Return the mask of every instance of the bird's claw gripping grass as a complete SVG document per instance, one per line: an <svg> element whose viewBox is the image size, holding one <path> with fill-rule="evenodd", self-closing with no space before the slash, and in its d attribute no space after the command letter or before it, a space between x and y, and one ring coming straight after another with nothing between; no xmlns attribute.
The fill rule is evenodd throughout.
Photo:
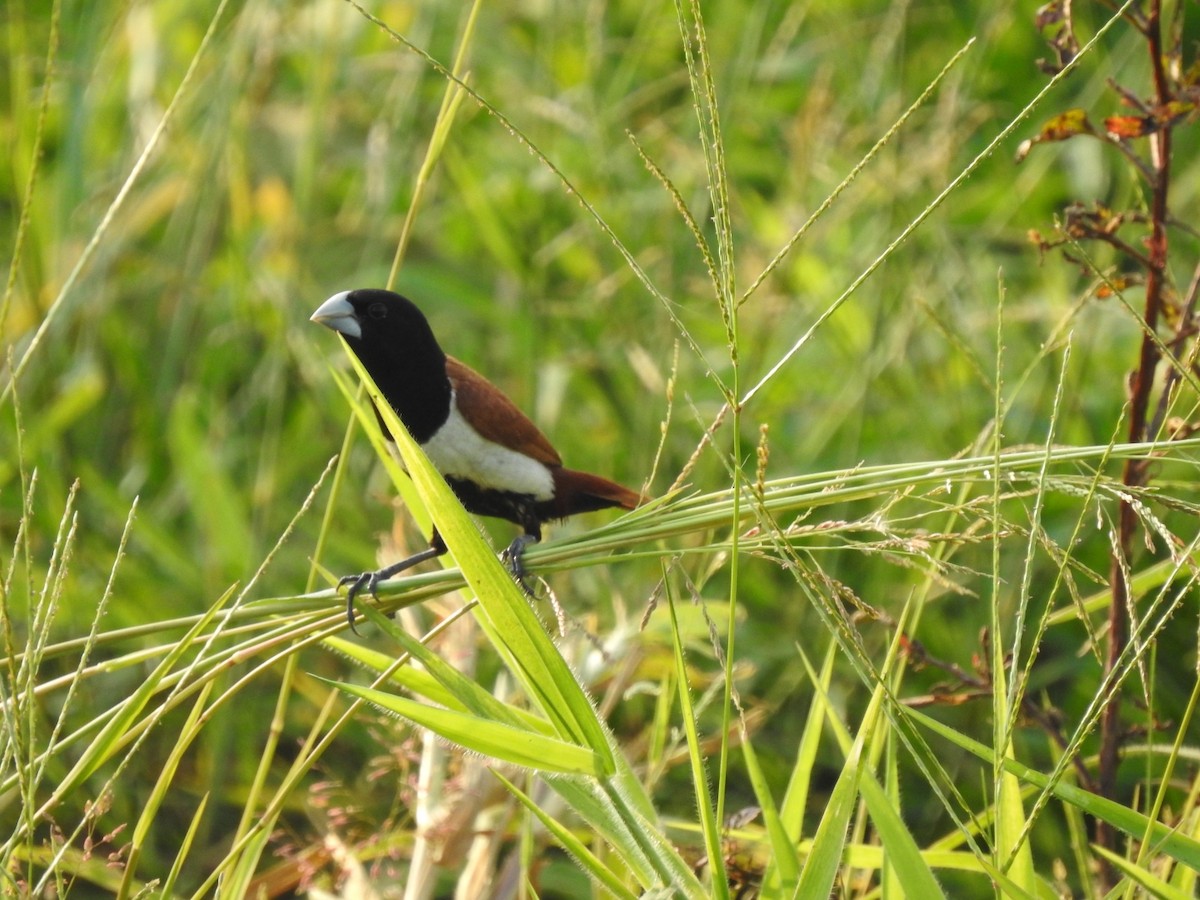
<svg viewBox="0 0 1200 900"><path fill-rule="evenodd" d="M345 576L339 579L337 586L338 590L348 585L346 606L347 618L350 629L357 634L355 623L355 599L364 591L373 598L377 598L377 588L381 582L418 563L446 552L446 548L439 536L435 536L433 544L429 549L383 569ZM516 582L528 597L535 598L535 593L526 580L529 573L523 563L523 555L528 545L538 542L537 536L524 534L515 539L500 555L501 560Z"/></svg>
<svg viewBox="0 0 1200 900"><path fill-rule="evenodd" d="M377 596L377 589L380 579L378 570L354 575L345 576L338 580L338 589L348 585L346 609L349 627L357 634L355 623L356 614L354 605L356 597L365 589L372 598Z"/></svg>
<svg viewBox="0 0 1200 900"><path fill-rule="evenodd" d="M538 538L530 534L522 534L513 540L511 544L500 555L501 560L518 585L519 585L528 598L535 598L535 593L527 581L528 571L523 562L523 556L527 546L538 542Z"/></svg>

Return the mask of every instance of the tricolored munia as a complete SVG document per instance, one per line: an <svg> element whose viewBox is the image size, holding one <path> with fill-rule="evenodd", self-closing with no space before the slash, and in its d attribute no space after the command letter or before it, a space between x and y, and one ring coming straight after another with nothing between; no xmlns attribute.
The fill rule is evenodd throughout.
<svg viewBox="0 0 1200 900"><path fill-rule="evenodd" d="M521 555L528 544L540 541L542 523L605 508L633 509L645 500L640 494L602 477L565 468L558 453L543 434L497 387L466 365L443 352L422 312L409 299L383 289L362 289L335 293L314 312L310 319L340 333L368 371L387 402L469 513L509 520L524 529L504 554L515 576L521 578ZM381 569L341 578L339 586L348 584L347 614L353 628L355 596L365 589L372 595L380 582L448 550L435 527L427 549ZM380 417L384 435L392 438Z"/></svg>

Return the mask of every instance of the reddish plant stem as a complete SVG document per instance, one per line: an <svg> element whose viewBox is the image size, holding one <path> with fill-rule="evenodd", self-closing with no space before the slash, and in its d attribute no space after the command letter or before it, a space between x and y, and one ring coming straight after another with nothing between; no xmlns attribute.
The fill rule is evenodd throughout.
<svg viewBox="0 0 1200 900"><path fill-rule="evenodd" d="M1147 333L1143 334L1138 363L1130 385L1129 441L1136 442L1148 439L1147 422L1160 351L1149 335L1156 331L1161 311L1167 259L1168 190L1170 169L1170 130L1167 126L1151 136L1151 233L1147 240L1148 264L1146 274L1144 318ZM1131 600L1125 578L1125 564L1131 557L1137 526L1137 515L1128 503L1122 502L1119 508L1117 549L1113 553L1110 568L1111 599L1108 624L1109 639L1105 664L1106 679L1116 669L1128 643ZM1120 715L1120 693L1115 691L1102 716L1098 782L1101 795L1115 800L1120 749L1123 736ZM1156 103L1161 106L1171 99L1171 90L1163 64L1160 1L1150 3L1143 26L1152 62ZM1142 485L1146 478L1146 462L1130 459L1124 463L1122 479L1124 484L1133 487ZM1115 835L1111 827L1098 821L1096 833L1097 844L1115 851Z"/></svg>

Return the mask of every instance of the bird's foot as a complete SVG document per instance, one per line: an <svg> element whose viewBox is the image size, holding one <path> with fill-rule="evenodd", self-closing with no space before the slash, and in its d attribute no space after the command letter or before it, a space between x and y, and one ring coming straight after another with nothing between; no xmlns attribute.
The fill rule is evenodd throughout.
<svg viewBox="0 0 1200 900"><path fill-rule="evenodd" d="M355 620L356 615L354 605L356 597L365 590L369 596L376 597L382 570L376 570L343 577L338 581L338 588L349 585L346 608L348 624L352 631L356 633Z"/></svg>
<svg viewBox="0 0 1200 900"><path fill-rule="evenodd" d="M379 584L420 563L446 553L446 548L439 535L435 532L429 548L381 569L343 577L338 582L338 588L350 585L347 595L347 616L351 630L356 633L354 603L356 597L364 590L372 597L376 597Z"/></svg>
<svg viewBox="0 0 1200 900"><path fill-rule="evenodd" d="M501 560L527 596L532 599L536 597L536 593L527 581L529 574L523 563L523 555L527 546L538 542L538 538L530 534L523 534L513 540L509 547L501 553Z"/></svg>

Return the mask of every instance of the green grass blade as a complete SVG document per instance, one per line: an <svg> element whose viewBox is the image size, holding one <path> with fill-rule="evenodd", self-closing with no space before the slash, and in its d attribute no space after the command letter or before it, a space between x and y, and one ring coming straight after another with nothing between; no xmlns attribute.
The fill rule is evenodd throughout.
<svg viewBox="0 0 1200 900"><path fill-rule="evenodd" d="M616 768L608 738L590 702L512 578L480 536L479 531L446 484L385 402L355 355L346 347L347 354L382 414L415 485L427 508L434 512L437 527L479 601L482 620L511 671L557 729L560 737L569 745L590 747L603 772L611 774Z"/></svg>
<svg viewBox="0 0 1200 900"><path fill-rule="evenodd" d="M428 672L411 666L402 666L390 674L389 681L431 702L461 711L466 711L466 704ZM383 653L335 636L325 639L324 644L359 665L373 672L380 673L394 667L396 659L394 654Z"/></svg>
<svg viewBox="0 0 1200 900"><path fill-rule="evenodd" d="M508 706L467 676L449 664L420 641L374 609L366 608L364 612L368 619L383 630L428 671L443 689L451 695L464 712L478 717L483 720L495 721L513 727L532 730L551 736L553 730L543 721L521 716L513 707ZM530 729L530 719L538 724Z"/></svg>
<svg viewBox="0 0 1200 900"><path fill-rule="evenodd" d="M887 674L897 658L908 610L907 606L894 626L894 636L883 670L877 682L859 728L817 830L797 888L797 896L828 896L833 888L847 845L849 822L857 803L860 780L873 776L866 764L864 749L873 737L886 696ZM906 832L904 825L897 820L888 824L893 831ZM911 855L900 848L906 863L911 864ZM879 793L887 800L880 787Z"/></svg>
<svg viewBox="0 0 1200 900"><path fill-rule="evenodd" d="M862 767L859 774L858 789L867 807L868 812L878 832L887 863L896 874L899 882L907 888L912 885L914 896L937 898L945 896L932 871L937 853L923 853L895 807L895 803L869 768ZM828 713L828 720L840 747L849 754L853 751L854 741L829 706L826 690L830 671L829 657L818 681L807 658L802 656L803 662L818 686L813 707L819 703Z"/></svg>
<svg viewBox="0 0 1200 900"><path fill-rule="evenodd" d="M406 509L413 518L423 534L431 534L432 519L412 481L390 449L390 444L380 431L370 404L364 401L360 391L356 390L351 380L342 372L331 365L327 369L350 407L376 455L383 465L392 484L400 495Z"/></svg>
<svg viewBox="0 0 1200 900"><path fill-rule="evenodd" d="M1193 894L1178 889L1146 869L1129 860L1102 847L1093 845L1093 850L1105 858L1150 896L1164 900L1192 900Z"/></svg>
<svg viewBox="0 0 1200 900"><path fill-rule="evenodd" d="M1034 894L1023 886L1014 881L1006 874L992 865L986 860L980 860L981 868L995 884L1000 889L1000 893L1005 899L1012 898L1012 900L1049 900L1056 895L1044 890Z"/></svg>
<svg viewBox="0 0 1200 900"><path fill-rule="evenodd" d="M251 567L255 553L255 540L249 524L251 518L245 502L245 489L231 482L222 459L213 455L203 435L200 400L195 391L182 389L176 396L172 405L167 438L174 465L199 523L204 530L206 542L228 570L240 572Z"/></svg>
<svg viewBox="0 0 1200 900"><path fill-rule="evenodd" d="M720 831L709 790L708 777L696 723L696 713L692 704L687 670L678 620L676 615L674 593L669 573L664 572L668 605L671 616L675 671L680 707L680 714L687 740L694 792L709 864L709 881L713 896L726 899L729 895L728 881L725 873Z"/></svg>
<svg viewBox="0 0 1200 900"><path fill-rule="evenodd" d="M917 842L912 833L905 824L891 799L871 772L863 771L859 780L858 788L866 804L870 817L878 832L880 842L885 849L887 862L894 870L905 891L911 896L932 900L946 896L938 883L928 862L923 858Z"/></svg>
<svg viewBox="0 0 1200 900"><path fill-rule="evenodd" d="M189 855L207 808L209 796L206 794L200 797L186 832L178 844L178 849L170 870L163 882L159 896L164 898L173 896L175 884L179 879L182 868Z"/></svg>
<svg viewBox="0 0 1200 900"><path fill-rule="evenodd" d="M1180 833L1160 822L1156 822L1128 807L1075 786L1061 782L1052 783L1047 776L1011 758L1005 758L1002 763L1005 770L1022 780L1044 790L1049 790L1055 797L1082 810L1087 814L1103 820L1132 837L1151 840L1157 852L1165 853L1180 862L1193 868L1200 868L1200 842ZM989 747L962 734L918 711L909 709L908 714L917 722L989 764L993 762L995 755Z"/></svg>
<svg viewBox="0 0 1200 900"><path fill-rule="evenodd" d="M847 833L851 817L857 804L858 792L857 784L858 772L856 756L847 759L828 801L818 826L797 887L795 897L827 897L831 894L846 846Z"/></svg>
<svg viewBox="0 0 1200 900"><path fill-rule="evenodd" d="M831 644L819 675L796 753L796 757L780 813L780 820L786 832L791 850L789 855L799 860L796 850L803 832L803 819L808 797L808 790L814 767L817 761L824 724L828 711L828 689L837 652L836 644ZM783 885L793 883L795 878L785 879L783 875L786 865L777 848L764 874L764 890L781 890Z"/></svg>
<svg viewBox="0 0 1200 900"><path fill-rule="evenodd" d="M192 706L187 719L180 731L180 737L173 746L171 754L160 770L152 790L136 823L131 837L118 898L126 898L134 887L133 882L142 848L154 825L160 808L173 781L184 753L197 735L196 728L215 683L210 681L204 685Z"/></svg>
<svg viewBox="0 0 1200 900"><path fill-rule="evenodd" d="M796 847L796 842L791 839L783 823L771 792L768 780L762 769L749 735L743 733L741 744L749 778L762 814L771 849L771 858L783 883L794 883L800 872L800 862Z"/></svg>
<svg viewBox="0 0 1200 900"><path fill-rule="evenodd" d="M544 812L544 810L501 773L494 771L492 772L520 802L541 821L543 825L566 851L573 856L582 869L616 897L626 900L634 900L638 895L628 889L618 875L607 866L578 839L572 831Z"/></svg>
<svg viewBox="0 0 1200 900"><path fill-rule="evenodd" d="M193 646L195 642L233 595L232 589L219 598L172 648L121 705L119 710L103 727L70 770L60 781L55 790L39 812L39 816L52 809L66 796L72 792L110 758L125 737L127 731L161 686L163 679L174 671L176 665Z"/></svg>
<svg viewBox="0 0 1200 900"><path fill-rule="evenodd" d="M643 815L635 798L630 796L625 786L617 781L573 778L552 778L545 781L581 818L605 840L645 891L668 888L673 892L669 896L705 900L710 896L690 866L663 834L660 826Z"/></svg>
<svg viewBox="0 0 1200 900"><path fill-rule="evenodd" d="M538 771L568 774L604 775L603 759L589 748L571 744L548 736L464 713L430 706L383 691L324 679L320 679L355 697L362 699L386 711L399 715L468 749L493 758Z"/></svg>

